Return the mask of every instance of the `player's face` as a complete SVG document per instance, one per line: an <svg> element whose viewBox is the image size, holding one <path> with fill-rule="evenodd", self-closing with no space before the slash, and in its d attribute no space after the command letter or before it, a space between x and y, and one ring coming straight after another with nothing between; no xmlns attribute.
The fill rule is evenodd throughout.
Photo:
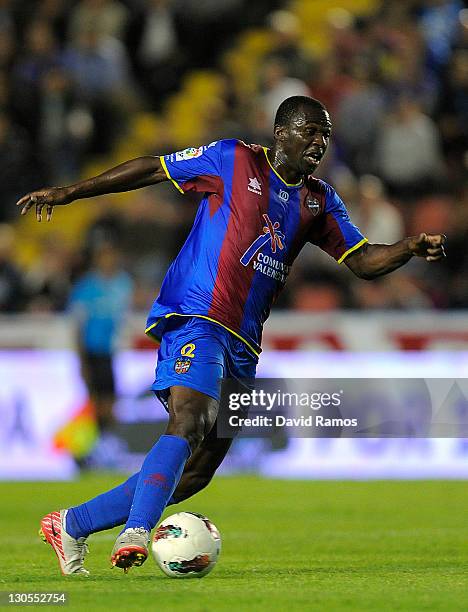
<svg viewBox="0 0 468 612"><path fill-rule="evenodd" d="M316 169L320 163L325 153L328 146L331 133L331 123L329 115L327 111L319 109L310 109L306 108L301 110L296 114L287 128L283 142L283 149L287 156L289 164L298 172L303 175L312 174Z"/></svg>

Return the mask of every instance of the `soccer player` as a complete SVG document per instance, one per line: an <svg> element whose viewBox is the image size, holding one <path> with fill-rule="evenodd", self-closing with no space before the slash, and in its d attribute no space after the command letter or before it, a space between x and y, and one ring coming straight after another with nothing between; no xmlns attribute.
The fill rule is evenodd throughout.
<svg viewBox="0 0 468 612"><path fill-rule="evenodd" d="M130 160L95 177L70 186L42 189L25 195L18 203L24 214L34 207L39 222L44 210L49 221L55 206L69 204L78 199L135 189L169 180L181 193L196 191L204 194L191 231L181 251L169 269L149 315L146 333L161 341L153 390L170 413L166 431L149 452L140 470L121 485L78 506L48 514L40 521L44 538L52 545L64 574L87 573L83 565L87 537L95 532L124 524L111 553L112 565L125 569L140 565L147 559L149 536L167 505L187 499L207 485L229 449L231 440L215 437L221 377L254 378L259 354L263 325L298 253L307 242L316 244L360 278L371 279L393 271L417 255L433 262L444 257L444 235L419 234L390 245L370 244L350 220L343 202L331 186L313 176L329 144L332 126L328 112L319 101L308 97L297 96L286 99L277 110L274 126L274 146L270 149L233 139L225 140L159 157L147 156Z"/></svg>

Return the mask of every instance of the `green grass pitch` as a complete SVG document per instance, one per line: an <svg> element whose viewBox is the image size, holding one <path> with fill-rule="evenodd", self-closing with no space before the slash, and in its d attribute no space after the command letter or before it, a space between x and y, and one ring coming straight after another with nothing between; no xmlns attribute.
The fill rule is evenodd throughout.
<svg viewBox="0 0 468 612"><path fill-rule="evenodd" d="M93 611L98 610L218 611L401 610L468 610L468 483L459 481L357 482L330 482L265 480L254 477L217 478L206 490L188 501L168 509L167 514L180 510L190 510L206 514L221 530L223 546L219 562L212 574L201 580L172 580L163 576L150 558L142 568L135 568L127 575L116 569L110 570L109 555L117 529L90 537L91 554L87 558L87 567L93 573L90 578L60 576L54 552L37 537L38 521L47 512L80 502L120 482L116 475L101 474L84 477L72 483L4 483L0 485L1 539L0 591L68 592L68 609Z"/></svg>

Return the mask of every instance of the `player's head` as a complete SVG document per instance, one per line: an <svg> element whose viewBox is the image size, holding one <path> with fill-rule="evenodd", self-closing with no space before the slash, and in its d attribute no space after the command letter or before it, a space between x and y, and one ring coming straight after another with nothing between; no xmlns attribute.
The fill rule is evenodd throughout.
<svg viewBox="0 0 468 612"><path fill-rule="evenodd" d="M277 111L274 124L274 136L277 148L281 149L287 163L301 174L305 175L313 173L318 166L328 146L332 126L328 112L322 103L314 98L303 96L293 96L283 101Z"/></svg>
<svg viewBox="0 0 468 612"><path fill-rule="evenodd" d="M93 268L105 277L111 277L118 271L120 255L115 245L110 242L103 242L97 246L93 254Z"/></svg>

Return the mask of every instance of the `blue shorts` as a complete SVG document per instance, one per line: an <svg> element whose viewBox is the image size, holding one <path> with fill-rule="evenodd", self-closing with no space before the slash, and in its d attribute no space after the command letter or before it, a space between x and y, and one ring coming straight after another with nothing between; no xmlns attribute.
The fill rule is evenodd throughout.
<svg viewBox="0 0 468 612"><path fill-rule="evenodd" d="M197 317L183 317L173 316L166 324L158 354L158 361L156 369L156 377L152 387L156 395L167 409L171 386L186 386L219 400L221 378L255 379L258 357L251 352L245 343L220 325Z"/></svg>

